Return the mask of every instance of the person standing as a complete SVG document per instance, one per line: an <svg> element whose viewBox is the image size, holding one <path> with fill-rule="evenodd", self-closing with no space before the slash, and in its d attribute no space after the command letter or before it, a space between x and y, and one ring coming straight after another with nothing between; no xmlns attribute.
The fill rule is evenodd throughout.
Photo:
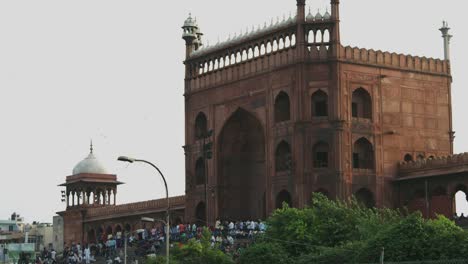
<svg viewBox="0 0 468 264"><path fill-rule="evenodd" d="M89 247L89 245L86 245L85 249L84 250L84 259L86 264L89 264L91 260L91 251Z"/></svg>

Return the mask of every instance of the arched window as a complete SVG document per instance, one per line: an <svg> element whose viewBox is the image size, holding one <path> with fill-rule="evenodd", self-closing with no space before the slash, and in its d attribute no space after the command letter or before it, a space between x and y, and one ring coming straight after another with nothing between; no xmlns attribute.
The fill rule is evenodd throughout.
<svg viewBox="0 0 468 264"><path fill-rule="evenodd" d="M327 143L323 142L318 142L313 148L313 158L314 162L313 163L315 168L327 168L328 166L329 158L328 160L329 154L329 146Z"/></svg>
<svg viewBox="0 0 468 264"><path fill-rule="evenodd" d="M291 151L290 147L288 143L284 141L283 141L277 146L275 154L275 166L276 172L286 171L291 169Z"/></svg>
<svg viewBox="0 0 468 264"><path fill-rule="evenodd" d="M289 96L284 92L280 92L277 96L275 100L274 109L275 109L274 113L275 117L275 122L281 122L290 120L290 103Z"/></svg>
<svg viewBox="0 0 468 264"><path fill-rule="evenodd" d="M373 169L374 167L374 153L372 144L365 138L361 138L354 143L353 156L353 168L358 169Z"/></svg>
<svg viewBox="0 0 468 264"><path fill-rule="evenodd" d="M203 158L199 158L196 162L195 168L195 172L196 178L195 176L196 185L200 185L205 184L205 166Z"/></svg>
<svg viewBox="0 0 468 264"><path fill-rule="evenodd" d="M283 207L283 203L287 203L289 207L292 207L292 201L291 196L289 192L285 190L283 190L277 195L276 200L276 207L277 209Z"/></svg>
<svg viewBox="0 0 468 264"><path fill-rule="evenodd" d="M371 98L369 94L366 90L362 88L358 88L353 92L352 97L352 117L359 118L372 119L372 102Z"/></svg>
<svg viewBox="0 0 468 264"><path fill-rule="evenodd" d="M410 162L414 160L413 159L412 155L408 154L407 153L404 157L404 161L406 162Z"/></svg>
<svg viewBox="0 0 468 264"><path fill-rule="evenodd" d="M200 112L197 116L195 122L195 135L196 139L200 139L204 137L206 135L207 131L207 119L204 113Z"/></svg>
<svg viewBox="0 0 468 264"><path fill-rule="evenodd" d="M426 158L425 157L423 154L419 154L417 157L418 160L422 160Z"/></svg>
<svg viewBox="0 0 468 264"><path fill-rule="evenodd" d="M366 188L360 188L355 194L356 200L363 205L368 208L371 208L375 206L374 196L372 192Z"/></svg>
<svg viewBox="0 0 468 264"><path fill-rule="evenodd" d="M328 95L324 92L320 90L313 94L311 98L312 112L312 116L315 117L324 117L328 116Z"/></svg>

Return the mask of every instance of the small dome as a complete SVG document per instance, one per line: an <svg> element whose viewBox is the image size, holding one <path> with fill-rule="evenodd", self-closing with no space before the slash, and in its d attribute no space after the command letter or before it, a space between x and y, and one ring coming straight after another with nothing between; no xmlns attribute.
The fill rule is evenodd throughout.
<svg viewBox="0 0 468 264"><path fill-rule="evenodd" d="M316 21L317 20L321 20L322 18L322 14L321 16L320 11L319 9L316 15L315 16Z"/></svg>
<svg viewBox="0 0 468 264"><path fill-rule="evenodd" d="M191 14L189 14L189 17L185 20L183 28L184 27L197 27L197 24L196 20L191 17Z"/></svg>
<svg viewBox="0 0 468 264"><path fill-rule="evenodd" d="M327 20L331 18L331 14L327 11L329 10L327 10L323 17L323 18Z"/></svg>
<svg viewBox="0 0 468 264"><path fill-rule="evenodd" d="M93 153L93 149L92 144L89 155L86 158L81 161L74 167L72 172L74 176L75 175L84 173L97 174L107 174L107 172L103 165L97 160Z"/></svg>

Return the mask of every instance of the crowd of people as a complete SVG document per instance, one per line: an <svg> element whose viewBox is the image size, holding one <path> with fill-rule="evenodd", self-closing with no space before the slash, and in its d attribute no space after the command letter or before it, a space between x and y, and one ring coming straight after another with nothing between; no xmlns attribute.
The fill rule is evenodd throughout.
<svg viewBox="0 0 468 264"><path fill-rule="evenodd" d="M100 257L106 259L108 263L121 263L124 256L124 251L125 239L127 239L127 251L130 259L129 264L133 258L142 257L153 254L154 255L165 254L166 232L164 224L148 229L141 229L131 232L126 238L120 231L114 235L103 235L96 244L82 246L78 243L65 248L63 255L63 263L68 264L88 264L93 262ZM223 221L217 220L214 226L206 226L199 224L180 224L171 226L169 231L171 247L180 247L192 238L199 240L202 238L204 229L208 229L210 233L210 242L212 247L215 247L226 253L236 257L240 252L258 234L264 233L267 227L263 221Z"/></svg>

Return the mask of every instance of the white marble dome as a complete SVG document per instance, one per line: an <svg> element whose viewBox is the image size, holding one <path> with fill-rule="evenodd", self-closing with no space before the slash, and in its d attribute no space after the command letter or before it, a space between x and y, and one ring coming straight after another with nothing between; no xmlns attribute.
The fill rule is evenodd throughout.
<svg viewBox="0 0 468 264"><path fill-rule="evenodd" d="M103 165L97 160L93 153L93 150L91 146L91 150L88 156L77 164L73 169L73 175L82 174L82 173L97 174L107 174L107 172Z"/></svg>

